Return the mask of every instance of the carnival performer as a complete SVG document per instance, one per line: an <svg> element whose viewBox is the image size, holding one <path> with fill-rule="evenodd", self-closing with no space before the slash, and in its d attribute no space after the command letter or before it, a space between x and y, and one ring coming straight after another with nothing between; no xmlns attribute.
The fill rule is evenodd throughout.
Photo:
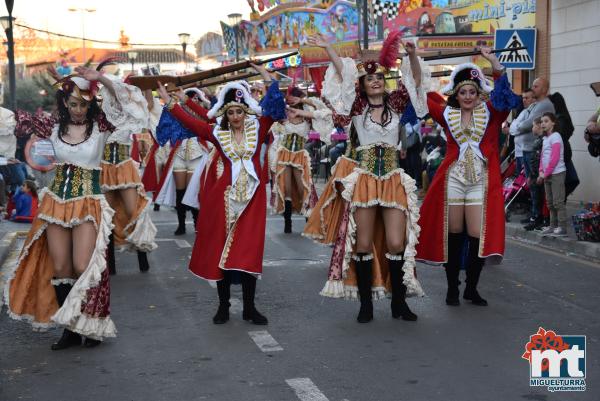
<svg viewBox="0 0 600 401"><path fill-rule="evenodd" d="M110 119L117 122L115 130L108 137L104 150L102 161L101 187L110 206L115 212L113 221L114 227L108 247L107 260L110 274L116 274L115 247L137 252L139 270L144 273L150 268L146 254L156 248L155 238L157 231L150 217L148 207L150 200L146 195L146 190L140 178L138 164L132 157L132 147L134 136L142 131L138 125L133 126L120 123L119 118L123 119L127 116L115 116ZM132 107L132 112L136 111L141 114L136 117L141 120L146 118L149 122L151 118L148 108L148 99L139 97L136 91L136 98L128 100L128 107ZM142 128L147 130L148 122ZM133 104L134 100L140 104Z"/></svg>
<svg viewBox="0 0 600 401"><path fill-rule="evenodd" d="M268 180L268 157L269 131L274 120L285 119L285 103L276 81L271 82L271 77L263 67L252 65L270 86L260 106L251 96L246 86L238 82L229 83L220 90L217 102L206 115L210 119L220 117L219 123L214 126L192 116L173 100L161 85L158 90L169 111L164 110L157 130L159 142L164 143L163 131L172 141L188 135L185 131L190 130L203 140L211 143L216 148L203 173L203 182L200 192L200 212L196 229L197 233L189 267L194 274L204 279L217 282L219 306L212 322L222 324L229 320L230 284L241 280L243 295L243 319L259 325L268 324L267 318L257 311L254 302L257 278L262 274L266 219L266 184ZM175 130L175 125L179 120L186 129Z"/></svg>
<svg viewBox="0 0 600 401"><path fill-rule="evenodd" d="M186 233L185 223L187 210L191 211L195 227L197 221L198 209L184 204L183 201L194 172L203 167L210 149L209 145L201 139L195 138L183 138L168 148L169 152L163 168L159 185L160 189L156 197L156 202L161 205L175 206L179 225L173 235L182 235ZM210 123L215 123L206 116L210 102L202 91L195 88L190 88L185 93L181 90L175 94L185 111L194 117ZM160 153L165 155L166 150Z"/></svg>
<svg viewBox="0 0 600 401"><path fill-rule="evenodd" d="M91 347L98 345L104 337L115 337L116 329L110 315L110 292L108 271L105 256L112 227L113 212L101 190L101 162L106 141L116 125L131 132L144 127L147 122L146 105L140 90L123 83L111 75L85 67L76 67L78 75L61 78L56 96L58 113L57 121L50 119L42 121L20 112L16 133L21 135L36 134L51 139L57 161L54 182L40 192L40 203L37 214L16 265L9 273L5 294L9 315L15 319L29 321L35 329L44 329L57 325L65 327L61 338L51 346L54 351L81 344L81 336L85 336L84 346ZM98 90L102 100L101 105L95 96L100 82L103 86Z"/></svg>
<svg viewBox="0 0 600 401"><path fill-rule="evenodd" d="M274 178L276 195L275 199L274 212L278 214L283 214L284 220L284 233L292 233L292 213L296 212L308 218L310 210L315 206L317 198L311 175L310 155L304 148L310 131L317 131L324 142L329 143L329 135L333 128L330 109L321 101L317 98L307 99L304 93L297 87L293 87L289 92L286 100L291 109L307 110L313 116L309 118L288 115L288 119L274 124L272 130L278 137L278 145L276 157L276 170Z"/></svg>
<svg viewBox="0 0 600 401"><path fill-rule="evenodd" d="M417 248L417 259L427 262L445 265L448 286L446 305L459 306L459 272L466 228L466 240L468 244L468 259L466 269L466 287L462 297L476 305L486 306L487 302L476 290L485 260L501 259L504 252L504 207L500 169L498 136L510 110L517 107L520 101L512 92L503 67L489 48L482 48L481 53L492 65L495 80L493 90L479 67L471 63L461 64L455 68L443 93L448 96L447 102L436 92L428 92L428 105L430 116L445 129L447 140L447 153L428 190L421 209L421 237L428 240L420 242Z"/></svg>
<svg viewBox="0 0 600 401"><path fill-rule="evenodd" d="M418 319L406 303L405 296L424 295L415 275L415 246L419 235L417 198L415 181L399 167L401 125L417 117L427 114L424 88L430 79L427 70L423 68L412 43L403 44L408 54L402 62L403 82L398 82L398 89L387 94L385 87L385 75L396 62L401 38L400 32L391 32L386 39L378 61L371 60L355 64L353 59L339 57L330 45L320 37L311 37L309 43L325 48L332 62L325 75L323 93L334 109L334 120L337 126L350 126L350 143L345 157L340 157L333 169L332 176L311 215L304 230L304 235L325 244L334 245L328 280L320 295L337 298L344 297L352 299L360 298L360 309L357 319L361 324L373 320L373 298L381 299L391 292L392 317L412 321ZM292 111L301 115L305 113Z"/></svg>

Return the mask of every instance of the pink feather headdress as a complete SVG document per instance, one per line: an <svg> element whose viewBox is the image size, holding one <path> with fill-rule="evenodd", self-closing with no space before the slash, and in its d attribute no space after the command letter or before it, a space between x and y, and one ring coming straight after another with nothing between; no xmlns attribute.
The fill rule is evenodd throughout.
<svg viewBox="0 0 600 401"><path fill-rule="evenodd" d="M362 62L357 65L359 76L370 74L382 73L384 74L388 73L390 69L396 65L397 59L399 54L401 39L403 35L403 31L393 31L389 33L382 46L378 61L372 60L367 60Z"/></svg>

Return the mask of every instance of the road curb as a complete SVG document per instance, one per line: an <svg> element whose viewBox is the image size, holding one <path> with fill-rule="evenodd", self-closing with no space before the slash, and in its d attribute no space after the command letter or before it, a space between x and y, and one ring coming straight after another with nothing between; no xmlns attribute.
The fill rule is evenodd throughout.
<svg viewBox="0 0 600 401"><path fill-rule="evenodd" d="M6 260L16 240L20 233L16 231L14 232L10 232L5 234L0 242L0 266L2 266Z"/></svg>
<svg viewBox="0 0 600 401"><path fill-rule="evenodd" d="M506 236L518 241L521 241L531 245L536 245L549 250L565 254L569 256L575 256L596 262L600 262L600 243L584 241L579 241L569 237L561 237L543 236L539 233L534 231L525 231L522 226L514 223L506 223Z"/></svg>

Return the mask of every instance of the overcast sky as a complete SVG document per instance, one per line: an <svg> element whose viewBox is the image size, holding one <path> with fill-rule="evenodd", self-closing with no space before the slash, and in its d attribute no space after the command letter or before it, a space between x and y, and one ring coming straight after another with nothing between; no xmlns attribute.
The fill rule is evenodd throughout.
<svg viewBox="0 0 600 401"><path fill-rule="evenodd" d="M82 36L82 12L68 12L69 7L86 8L96 8L94 13L85 13L85 38L104 40L117 41L119 37L119 32L122 27L132 43L179 43L177 33L186 32L192 34L192 42L196 40L203 34L210 31L220 32L220 20L227 22L227 14L239 12L247 19L250 11L247 0L79 0L15 0L13 15L23 23L32 27L75 36ZM2 15L7 15L5 4L1 2L0 8Z"/></svg>

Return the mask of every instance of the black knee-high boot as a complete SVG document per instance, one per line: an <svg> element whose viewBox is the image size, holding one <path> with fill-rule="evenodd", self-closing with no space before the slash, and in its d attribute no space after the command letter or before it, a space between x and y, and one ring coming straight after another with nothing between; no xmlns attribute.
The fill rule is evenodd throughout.
<svg viewBox="0 0 600 401"><path fill-rule="evenodd" d="M481 297L477 290L477 287L482 269L485 262L485 259L479 257L478 254L480 241L479 238L468 236L469 248L469 256L468 265L466 269L466 287L463 296L464 299L469 300L475 305L484 306L488 305L487 301Z"/></svg>
<svg viewBox="0 0 600 401"><path fill-rule="evenodd" d="M178 227L174 233L174 235L182 235L186 233L185 221L186 219L186 206L182 202L183 198L185 194L185 189L181 190L177 189L176 192L176 204L175 208L177 213Z"/></svg>
<svg viewBox="0 0 600 401"><path fill-rule="evenodd" d="M51 350L61 350L73 346L77 345L81 345L81 336L78 334L73 332L68 329L64 329L61 338L56 342L51 345ZM71 282L63 282L61 283L54 283L53 285L55 290L57 302L60 308L62 307L73 285Z"/></svg>
<svg viewBox="0 0 600 401"><path fill-rule="evenodd" d="M111 233L109 237L109 242L107 247L106 256L107 266L109 270L109 274L111 275L115 275L116 273L115 251L114 248L114 235Z"/></svg>
<svg viewBox="0 0 600 401"><path fill-rule="evenodd" d="M360 323L367 323L373 320L372 286L372 272L373 254L358 253L354 256L357 284L360 300L360 309L356 320Z"/></svg>
<svg viewBox="0 0 600 401"><path fill-rule="evenodd" d="M219 301L219 306L217 312L213 318L213 324L222 324L226 323L229 319L230 295L230 287L231 283L229 279L226 277L221 280L217 282L217 290Z"/></svg>
<svg viewBox="0 0 600 401"><path fill-rule="evenodd" d="M391 309L393 318L398 318L402 317L403 320L412 321L416 321L418 316L410 310L406 302L406 298L407 286L403 283L404 273L403 269L404 263L404 254L386 254L388 263L391 282L392 292Z"/></svg>
<svg viewBox="0 0 600 401"><path fill-rule="evenodd" d="M285 199L284 210L284 233L291 233L292 231L292 222L291 218L292 214L292 202L293 201Z"/></svg>
<svg viewBox="0 0 600 401"><path fill-rule="evenodd" d="M460 306L459 295L459 286L460 284L459 277L461 257L464 243L464 237L462 233L448 233L448 242L447 246L448 252L448 261L444 264L446 273L447 283L447 289L446 304L452 306Z"/></svg>
<svg viewBox="0 0 600 401"><path fill-rule="evenodd" d="M137 253L139 269L142 272L146 272L150 269L149 263L147 257L147 252L139 251L138 249Z"/></svg>
<svg viewBox="0 0 600 401"><path fill-rule="evenodd" d="M243 308L243 320L250 321L256 325L267 325L268 321L266 317L256 310L254 302L256 287L256 277L248 273L241 273L242 275Z"/></svg>

